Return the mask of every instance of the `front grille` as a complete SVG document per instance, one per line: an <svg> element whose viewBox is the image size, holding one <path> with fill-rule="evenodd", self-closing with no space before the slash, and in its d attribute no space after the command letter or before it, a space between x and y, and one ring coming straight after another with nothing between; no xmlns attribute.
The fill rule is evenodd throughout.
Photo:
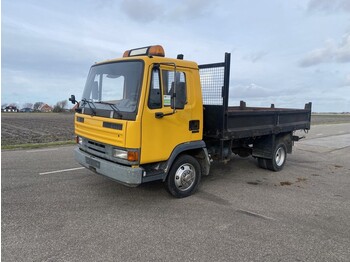
<svg viewBox="0 0 350 262"><path fill-rule="evenodd" d="M106 149L105 145L104 145L100 143L89 140L87 142L87 148L94 151L104 154L106 154Z"/></svg>
<svg viewBox="0 0 350 262"><path fill-rule="evenodd" d="M112 145L104 144L103 143L92 140L85 138L83 138L82 145L81 143L80 149L85 152L87 153L103 159L107 160L120 164L129 166L132 165L140 163L138 162L130 162L127 160L122 159L114 157L113 156L113 149L121 149L125 150L125 148L118 148ZM135 150L139 153L140 154L139 150Z"/></svg>

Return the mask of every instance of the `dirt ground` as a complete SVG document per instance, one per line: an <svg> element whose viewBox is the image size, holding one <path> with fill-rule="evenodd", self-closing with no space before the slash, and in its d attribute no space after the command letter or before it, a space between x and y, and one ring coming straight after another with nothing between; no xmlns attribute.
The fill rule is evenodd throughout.
<svg viewBox="0 0 350 262"><path fill-rule="evenodd" d="M2 146L32 143L42 143L73 140L74 136L74 113L1 113L1 142Z"/></svg>
<svg viewBox="0 0 350 262"><path fill-rule="evenodd" d="M33 143L42 143L73 140L74 138L74 113L1 113L1 142L2 146ZM350 122L350 114L316 114L312 116L312 125L325 124L348 123Z"/></svg>
<svg viewBox="0 0 350 262"><path fill-rule="evenodd" d="M326 124L335 124L346 123L350 123L350 114L313 114L311 118L312 119L311 123L313 124L311 125Z"/></svg>

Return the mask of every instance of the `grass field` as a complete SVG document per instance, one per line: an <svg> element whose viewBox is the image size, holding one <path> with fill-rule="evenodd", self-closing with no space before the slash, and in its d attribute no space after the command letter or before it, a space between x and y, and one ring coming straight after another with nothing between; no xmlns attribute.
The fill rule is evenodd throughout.
<svg viewBox="0 0 350 262"><path fill-rule="evenodd" d="M20 147L35 147L39 144L44 143L48 143L59 144L63 141L74 141L74 114L70 113L1 113L1 144L2 148L10 148L14 145L24 145ZM325 124L350 123L350 114L314 114L312 117L312 125Z"/></svg>

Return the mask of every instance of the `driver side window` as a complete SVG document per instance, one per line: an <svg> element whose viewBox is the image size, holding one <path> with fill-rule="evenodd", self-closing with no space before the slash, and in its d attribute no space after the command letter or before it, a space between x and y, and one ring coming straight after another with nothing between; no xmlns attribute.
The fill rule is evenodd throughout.
<svg viewBox="0 0 350 262"><path fill-rule="evenodd" d="M152 71L151 82L149 95L148 106L151 109L158 109L162 107L161 90L160 76L160 72L158 68L154 68Z"/></svg>

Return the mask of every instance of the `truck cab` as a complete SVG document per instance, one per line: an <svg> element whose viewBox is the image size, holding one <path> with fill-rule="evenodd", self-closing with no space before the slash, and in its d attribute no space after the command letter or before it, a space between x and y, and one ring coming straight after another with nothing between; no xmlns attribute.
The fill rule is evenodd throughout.
<svg viewBox="0 0 350 262"><path fill-rule="evenodd" d="M97 63L91 67L82 97L76 110L75 121L75 131L78 146L75 150L75 157L79 163L93 171L129 186L136 186L142 183L160 179L165 181L168 172L173 161L182 153L189 150L197 150L199 155L206 158L209 166L209 160L202 137L203 112L202 96L198 71L198 65L194 62L177 59L164 58L164 49L160 46L153 46L126 51L123 58ZM186 192L187 188L183 186L179 192ZM179 176L183 179L186 175Z"/></svg>

